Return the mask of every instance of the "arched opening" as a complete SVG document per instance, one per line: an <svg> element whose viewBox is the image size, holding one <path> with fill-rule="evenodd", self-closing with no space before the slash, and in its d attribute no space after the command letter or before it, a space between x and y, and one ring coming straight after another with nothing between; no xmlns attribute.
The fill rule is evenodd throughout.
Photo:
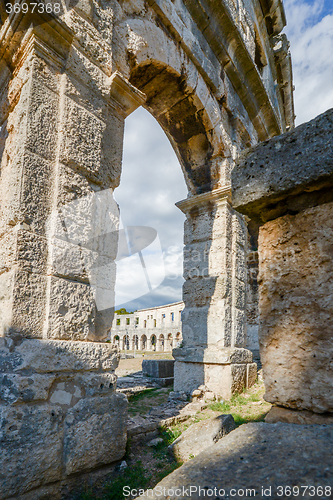
<svg viewBox="0 0 333 500"><path fill-rule="evenodd" d="M113 345L120 347L120 339L119 335L115 335L113 338Z"/></svg>
<svg viewBox="0 0 333 500"><path fill-rule="evenodd" d="M133 350L138 350L139 348L139 343L138 336L136 335L134 335L132 341L132 346Z"/></svg>
<svg viewBox="0 0 333 500"><path fill-rule="evenodd" d="M129 350L130 348L129 336L128 335L124 335L123 340L123 344L122 349L125 350Z"/></svg>
<svg viewBox="0 0 333 500"><path fill-rule="evenodd" d="M165 349L164 339L164 335L162 334L160 334L158 341L158 347L157 345L158 349L156 350L160 351L164 351Z"/></svg>
<svg viewBox="0 0 333 500"><path fill-rule="evenodd" d="M171 333L169 333L167 339L167 348L170 352L172 350L173 346L173 337Z"/></svg>
<svg viewBox="0 0 333 500"><path fill-rule="evenodd" d="M147 350L147 339L146 335L142 335L140 341L140 349L143 350Z"/></svg>
<svg viewBox="0 0 333 500"><path fill-rule="evenodd" d="M177 332L176 337L176 346L179 347L182 341L182 336L180 332Z"/></svg>
<svg viewBox="0 0 333 500"><path fill-rule="evenodd" d="M174 204L187 196L187 189L180 164L167 136L155 118L145 109L139 108L126 119L125 125L123 165L120 185L115 191L114 196L120 208L121 222L126 234L126 240L133 254L128 258L117 261L116 307L125 307L128 311L168 304L182 299L183 269L183 237L185 216ZM157 327L157 322L150 314L143 319L143 327L148 329ZM141 248L136 253L138 240Z"/></svg>
<svg viewBox="0 0 333 500"><path fill-rule="evenodd" d="M151 351L156 351L157 347L157 340L155 335L151 335L150 340L150 345L149 347Z"/></svg>

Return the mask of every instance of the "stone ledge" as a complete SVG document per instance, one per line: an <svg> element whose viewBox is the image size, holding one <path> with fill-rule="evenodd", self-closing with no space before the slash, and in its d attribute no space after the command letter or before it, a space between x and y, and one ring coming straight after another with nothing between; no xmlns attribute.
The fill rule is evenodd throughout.
<svg viewBox="0 0 333 500"><path fill-rule="evenodd" d="M260 144L249 150L245 158L241 158L239 163L232 172L232 183L233 207L240 212L261 223L271 220L286 214L295 214L307 207L319 205L331 201L333 196L331 188L333 184L333 152L332 148L333 124L333 108L309 122L301 125L290 132L273 138Z"/></svg>
<svg viewBox="0 0 333 500"><path fill-rule="evenodd" d="M0 373L29 371L39 373L91 371L98 371L114 370L118 364L119 355L118 350L108 343L87 342L38 339L24 339L17 345L10 339L4 338L0 338Z"/></svg>
<svg viewBox="0 0 333 500"><path fill-rule="evenodd" d="M192 363L226 364L233 364L252 363L253 357L252 352L244 348L229 347L220 349L211 347L208 348L194 347L180 348L173 349L173 355L176 361Z"/></svg>
<svg viewBox="0 0 333 500"><path fill-rule="evenodd" d="M279 422L293 424L304 424L329 425L333 425L333 413L328 413L320 414L305 410L293 410L277 406L273 406L268 413L265 418L265 422L270 423L275 423Z"/></svg>

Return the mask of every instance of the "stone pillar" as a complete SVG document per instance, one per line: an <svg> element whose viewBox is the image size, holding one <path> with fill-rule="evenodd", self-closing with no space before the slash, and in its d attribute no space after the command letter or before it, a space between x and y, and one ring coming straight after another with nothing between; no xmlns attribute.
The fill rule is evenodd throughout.
<svg viewBox="0 0 333 500"><path fill-rule="evenodd" d="M185 229L184 272L183 299L185 303L185 308L182 314L183 332L183 347L174 349L173 354L175 358L175 391L191 392L203 383L211 391L225 398L253 384L256 378L256 366L252 361L252 353L246 349L246 272L245 263L247 230L245 221L230 205L230 186L191 197L176 204L186 215Z"/></svg>
<svg viewBox="0 0 333 500"><path fill-rule="evenodd" d="M117 73L107 75L72 43L73 33L59 18L28 29L15 58L16 70L0 73L6 77L2 84L0 149L1 153L0 282L0 459L1 474L0 483L1 498L18 498L33 489L34 498L39 495L38 487L50 498L60 498L63 490L82 485L79 475L114 463L124 455L126 440L127 400L116 392L116 369L119 358L117 349L104 342L113 314L114 257L117 245L117 207L111 195L120 178L124 121L127 114L143 102L144 96ZM15 38L9 29L4 60L10 60L20 33Z"/></svg>
<svg viewBox="0 0 333 500"><path fill-rule="evenodd" d="M332 422L333 413L332 368L333 346L333 275L332 252L333 230L333 156L332 151L333 109L310 122L302 125L290 132L257 146L233 172L233 201L236 208L261 225L259 235L259 307L260 319L259 340L266 392L265 399L274 405L268 416L268 421L273 422L278 420L297 423L319 423Z"/></svg>

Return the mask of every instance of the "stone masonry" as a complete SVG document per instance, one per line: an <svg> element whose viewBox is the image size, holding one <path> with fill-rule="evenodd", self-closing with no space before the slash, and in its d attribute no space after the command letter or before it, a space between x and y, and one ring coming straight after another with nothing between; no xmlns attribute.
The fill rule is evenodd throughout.
<svg viewBox="0 0 333 500"><path fill-rule="evenodd" d="M240 151L292 128L294 120L290 55L286 38L281 32L286 23L282 3L269 0L241 0L236 4L231 0L109 0L81 0L71 3L50 1L60 7L49 12L0 11L0 240L0 318L2 390L0 404L2 428L0 458L2 474L0 480L1 499L38 498L40 487L55 499L61 496L59 484L69 484L76 477L117 462L125 450L126 401L113 393L117 353L105 342L114 314L114 291L119 219L112 192L120 182L125 117L142 104L162 125L179 158L188 189L188 198L178 205L186 213L185 236L183 347L175 350L175 384L178 390L191 391L201 384L226 397L246 384L254 369L251 352L246 349L247 230L244 217L235 211L231 202L231 170Z"/></svg>
<svg viewBox="0 0 333 500"><path fill-rule="evenodd" d="M240 211L261 224L259 235L260 291L260 346L266 392L265 399L281 408L273 408L269 422L279 420L298 423L317 423L332 422L333 412L332 369L333 343L333 277L332 254L333 228L333 159L332 148L333 126L333 109L298 127L292 131L264 143L251 150L233 172L234 206Z"/></svg>

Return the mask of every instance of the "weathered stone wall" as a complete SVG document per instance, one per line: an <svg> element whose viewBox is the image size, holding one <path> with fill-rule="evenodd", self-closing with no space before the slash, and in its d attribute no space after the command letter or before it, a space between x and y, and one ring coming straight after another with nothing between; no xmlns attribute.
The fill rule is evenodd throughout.
<svg viewBox="0 0 333 500"><path fill-rule="evenodd" d="M230 203L230 174L239 151L284 131L293 124L291 68L286 39L280 33L285 23L282 5L269 1L239 3L238 13L232 2L212 0L193 1L143 0L102 2L82 0L71 7L63 5L59 16L18 12L8 17L2 11L0 34L0 141L1 161L0 194L0 334L14 354L19 347L42 357L44 342L51 346L75 342L78 360L85 349L85 342L100 342L103 350L114 312L114 289L118 220L113 191L120 183L124 119L143 102L165 130L179 158L189 192L189 199L179 205L186 213L185 242L188 253L206 251L207 261L196 264L198 275L186 274L184 289L184 348L178 352L178 384L184 388L208 380L207 370L213 370L212 383L227 370L223 391L228 394L242 387L251 368L252 355L246 349L246 272L246 225L243 217L235 212ZM42 460L36 470L37 483L23 481L29 474L19 461L13 461L13 470L17 477L17 496L43 482L56 481ZM10 413L14 433L23 412L30 412L30 405L1 399L1 412ZM84 413L103 429L104 411L83 392L77 408L95 408ZM76 475L87 469L83 458L70 467L63 457L62 471ZM65 427L59 422L53 449L63 449ZM113 444L116 455L110 451L108 461L113 462L124 447L120 436ZM52 365L46 373L54 383L65 384ZM40 435L31 431L30 450L39 449ZM69 372L68 392L72 391L76 371L75 363ZM119 402L119 428L123 429L125 418L123 402ZM85 456L94 456L94 443L90 438L86 443ZM5 363L1 368L10 380L15 370ZM8 482L1 493L5 499L14 492ZM115 397L105 395L102 404L111 404ZM20 373L23 384L33 373ZM50 397L46 383L43 402ZM40 412L49 412L46 401ZM98 349L94 355L98 364L100 355ZM198 374L192 378L191 366ZM84 365L81 372L92 371ZM92 464L102 465L99 459Z"/></svg>
<svg viewBox="0 0 333 500"><path fill-rule="evenodd" d="M261 356L264 367L266 393L265 397L269 402L295 409L304 409L316 412L333 412L332 374L331 369L333 346L333 268L332 264L333 210L333 203L309 208L293 216L287 215L266 223L260 231L260 298L261 332L260 338Z"/></svg>
<svg viewBox="0 0 333 500"><path fill-rule="evenodd" d="M34 490L30 498L38 498L40 488L50 483L59 483L50 489L49 498L60 499L62 487L67 485L73 474L84 471L88 472L121 459L125 452L126 440L127 397L115 392L116 384L115 368L118 364L119 354L110 344L34 339L15 342L8 338L0 339L0 415L1 461L0 498L18 498L27 491Z"/></svg>
<svg viewBox="0 0 333 500"><path fill-rule="evenodd" d="M266 392L265 397L270 403L290 409L284 412L282 408L274 409L268 421L280 420L301 423L324 422L325 418L311 417L311 413L326 413L328 423L332 420L333 407L332 378L333 333L332 240L333 233L332 216L333 207L332 198L333 160L331 144L333 133L333 109L284 135L275 138L253 149L234 171L234 206L260 224L259 239L260 330L259 330L261 358L263 365ZM303 413L293 415L291 410L301 410Z"/></svg>

